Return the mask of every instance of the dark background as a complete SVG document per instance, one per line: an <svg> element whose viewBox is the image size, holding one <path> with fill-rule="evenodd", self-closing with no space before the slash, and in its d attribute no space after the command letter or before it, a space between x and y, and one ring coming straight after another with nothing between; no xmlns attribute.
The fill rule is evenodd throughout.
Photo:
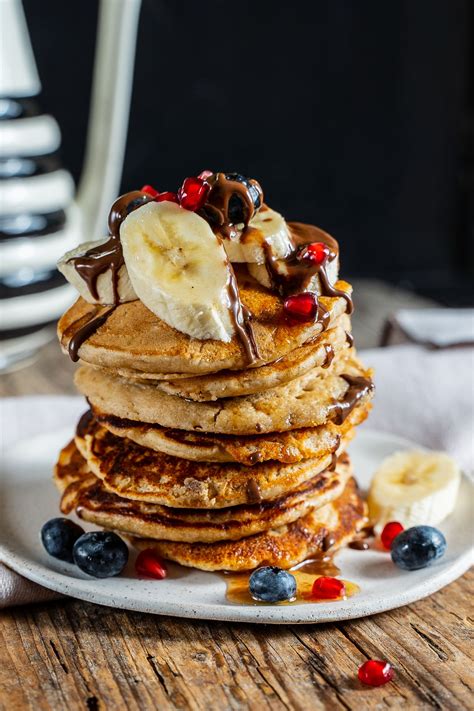
<svg viewBox="0 0 474 711"><path fill-rule="evenodd" d="M342 243L343 275L382 278L430 295L449 305L471 303L474 266L473 4L468 0L324 0L281 2L274 0L232 1L143 0L140 23L131 118L121 191L150 183L161 189L177 189L183 178L206 168L241 172L261 181L269 204L289 218L316 223L330 232ZM23 0L43 88L42 108L57 117L63 131L63 160L77 180L80 173L88 114L98 3L94 0L69 3L62 0Z"/></svg>

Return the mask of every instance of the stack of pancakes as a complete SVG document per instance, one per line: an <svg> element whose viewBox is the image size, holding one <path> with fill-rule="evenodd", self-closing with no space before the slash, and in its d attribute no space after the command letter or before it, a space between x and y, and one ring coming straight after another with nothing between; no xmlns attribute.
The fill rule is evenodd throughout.
<svg viewBox="0 0 474 711"><path fill-rule="evenodd" d="M353 539L365 522L365 506L359 494L345 447L369 412L372 387L369 374L357 359L352 343L346 298L319 297L323 319L305 324L288 323L283 313L283 299L244 275L239 275L240 298L252 315L252 326L261 359L250 367L244 349L236 338L229 343L193 339L165 324L138 300L117 306L99 328L79 348L80 363L75 384L91 406L79 422L75 438L61 452L54 478L62 494L61 509L65 514L74 510L82 518L128 537L138 549L151 548L166 559L205 570L248 570L264 564L288 568L307 558L338 548ZM64 351L79 330L104 308L79 299L59 321L59 335ZM338 287L350 294L350 285L339 280Z"/></svg>

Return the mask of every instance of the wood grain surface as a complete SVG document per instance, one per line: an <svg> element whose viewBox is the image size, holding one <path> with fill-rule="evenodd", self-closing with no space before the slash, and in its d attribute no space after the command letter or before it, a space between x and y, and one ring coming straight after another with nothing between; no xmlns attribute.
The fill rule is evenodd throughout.
<svg viewBox="0 0 474 711"><path fill-rule="evenodd" d="M280 709L313 710L437 709L441 710L474 709L474 679L472 659L474 615L471 605L474 575L470 573L429 598L397 610L351 622L310 626L278 626L198 622L117 610L69 599L4 610L0 615L0 709L46 711L78 710L99 711L191 709L211 711ZM62 392L72 392L72 366L60 353L55 343L46 347L33 365L2 377L0 392L4 395ZM385 314L397 306L425 305L415 297L382 284L366 282L358 286L359 312L353 323L358 347L376 346ZM395 681L378 688L364 687L357 679L357 667L368 658L387 659L395 666Z"/></svg>

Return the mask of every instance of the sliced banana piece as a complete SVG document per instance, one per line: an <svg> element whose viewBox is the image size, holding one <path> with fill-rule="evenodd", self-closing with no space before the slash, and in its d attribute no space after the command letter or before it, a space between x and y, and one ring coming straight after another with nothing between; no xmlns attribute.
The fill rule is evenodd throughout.
<svg viewBox="0 0 474 711"><path fill-rule="evenodd" d="M114 304L114 297L113 276L111 270L108 269L99 275L96 283L98 299L92 294L87 283L78 272L71 259L83 256L90 250L106 243L110 237L106 237L101 240L87 242L68 252L58 261L57 266L58 270L62 273L70 284L75 287L82 297L90 303L99 303L105 305ZM136 300L138 298L128 276L127 268L124 264L119 271L118 276L117 290L120 303Z"/></svg>
<svg viewBox="0 0 474 711"><path fill-rule="evenodd" d="M437 525L449 515L455 507L461 476L459 468L450 456L441 452L402 451L394 454L384 460L375 474L370 488L368 500L370 517L375 524L375 532L379 534L388 521L399 521L405 528L421 524Z"/></svg>
<svg viewBox="0 0 474 711"><path fill-rule="evenodd" d="M290 232L287 224L282 215L264 205L254 216L250 221L247 230L234 238L223 238L223 244L230 261L234 263L264 264L266 259L266 243L270 248L274 256L279 259L283 259L289 255L293 249Z"/></svg>
<svg viewBox="0 0 474 711"><path fill-rule="evenodd" d="M259 283L268 288L272 287L271 279L266 264L247 264L248 271ZM339 267L339 260L337 256L335 259L327 263L326 267L326 271L330 284L334 284L338 281ZM315 273L309 278L308 283L304 285L304 289L319 294L323 292L319 274ZM283 277L287 276L289 272L288 264L283 260L273 260L273 268Z"/></svg>
<svg viewBox="0 0 474 711"><path fill-rule="evenodd" d="M130 213L121 225L120 234L125 262L133 288L143 303L162 320L177 330L199 339L214 339L229 342L234 332L230 311L230 301L228 287L231 274L227 256L221 241L212 231L208 223L195 213L184 209L173 202L148 203Z"/></svg>

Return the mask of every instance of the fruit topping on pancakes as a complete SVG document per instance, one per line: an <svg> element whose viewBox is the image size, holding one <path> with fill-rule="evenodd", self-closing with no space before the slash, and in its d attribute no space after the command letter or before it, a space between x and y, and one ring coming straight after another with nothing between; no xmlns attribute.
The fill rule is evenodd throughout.
<svg viewBox="0 0 474 711"><path fill-rule="evenodd" d="M259 183L238 173L206 171L195 177L187 177L177 192L160 191L148 184L119 198L112 206L109 217L109 237L93 242L88 242L68 253L59 261L58 268L88 303L111 306L140 299L145 306L171 327L196 339L228 342L235 336L241 341L250 363L260 360L251 322L252 315L241 301L234 264L246 265L248 274L261 285L284 298L284 311L298 322L318 321L322 315L317 296L344 297L349 312L353 306L349 294L335 286L338 276L338 244L328 234L312 226L286 222L284 217L263 202L263 192Z"/></svg>

